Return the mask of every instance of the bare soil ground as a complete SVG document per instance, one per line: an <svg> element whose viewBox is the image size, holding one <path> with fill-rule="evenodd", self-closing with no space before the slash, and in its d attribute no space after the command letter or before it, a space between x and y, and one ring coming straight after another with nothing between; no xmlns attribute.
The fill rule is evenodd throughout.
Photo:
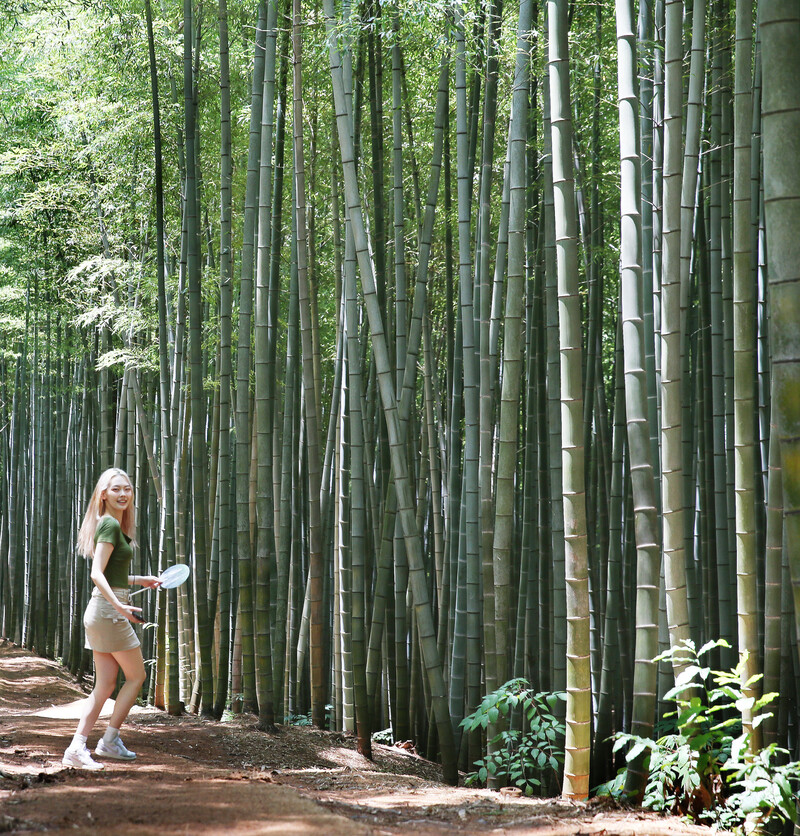
<svg viewBox="0 0 800 836"><path fill-rule="evenodd" d="M711 830L635 810L621 809L601 804L527 799L508 794L441 784L439 767L402 748L374 745L374 763L362 758L349 737L304 727L282 727L274 734L259 733L251 716L228 723L207 722L192 716L174 717L153 709L135 708L123 732L126 745L139 754L135 762L109 762L101 773L63 768L60 758L74 731L85 690L57 664L0 640L0 833L70 833L133 836L195 834L302 836L371 836L471 834L518 834L522 836L685 836L711 834ZM93 747L103 722L89 742Z"/></svg>

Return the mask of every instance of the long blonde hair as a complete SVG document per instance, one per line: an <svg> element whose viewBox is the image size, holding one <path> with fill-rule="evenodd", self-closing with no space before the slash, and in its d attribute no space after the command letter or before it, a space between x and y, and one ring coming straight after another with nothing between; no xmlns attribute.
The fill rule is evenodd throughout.
<svg viewBox="0 0 800 836"><path fill-rule="evenodd" d="M91 497L77 537L78 551L88 558L93 558L95 546L94 538L99 520L106 512L106 502L102 495L108 488L113 478L118 477L124 478L132 488L132 483L126 472L118 468L109 468L102 473L98 480ZM133 541L135 530L135 506L132 495L130 504L124 509L120 525L123 532Z"/></svg>

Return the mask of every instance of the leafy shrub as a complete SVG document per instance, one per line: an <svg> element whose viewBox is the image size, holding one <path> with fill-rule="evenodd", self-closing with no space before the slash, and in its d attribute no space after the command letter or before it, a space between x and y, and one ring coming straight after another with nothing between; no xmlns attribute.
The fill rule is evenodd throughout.
<svg viewBox="0 0 800 836"><path fill-rule="evenodd" d="M386 729L374 732L371 739L377 743L391 746L394 742L394 736L392 726Z"/></svg>
<svg viewBox="0 0 800 836"><path fill-rule="evenodd" d="M286 724L298 726L313 726L312 712L310 708L306 714L298 714L292 713L287 715L285 719ZM325 716L324 729L332 729L333 706L330 704L326 704L325 709Z"/></svg>
<svg viewBox="0 0 800 836"><path fill-rule="evenodd" d="M461 725L467 733L493 725L502 719L507 720L512 711L521 707L526 730L504 729L489 741L489 752L486 757L475 762L477 769L465 778L466 785L486 784L491 777L506 785L511 784L531 796L548 772L557 772L563 762L563 748L559 741L563 739L564 726L553 713L557 701L566 699L564 693L534 693L525 679L516 677L485 697L476 710L462 721Z"/></svg>
<svg viewBox="0 0 800 836"><path fill-rule="evenodd" d="M729 828L739 827L746 834L760 832L769 822L798 822L798 798L800 794L800 762L788 760L790 752L771 743L755 755L742 761L732 759L725 767L731 771L733 793L719 818L722 825Z"/></svg>
<svg viewBox="0 0 800 836"><path fill-rule="evenodd" d="M615 752L629 744L625 759L629 765L645 753L648 757L648 778L642 805L653 810L686 815L691 818L747 833L757 832L771 821L797 821L796 801L800 778L800 762L787 763L789 752L772 744L753 756L749 752L750 732L741 728L741 712L748 707L752 712L754 729L771 715L762 710L779 695L771 692L756 700L744 692L761 677L752 677L743 687L741 680L746 660L746 654L731 672L717 671L701 663L702 657L716 647L730 647L724 640L706 643L698 652L689 641L655 658L678 662L684 666L676 678L676 684L664 697L676 703L676 711L665 715L675 723L671 732L655 740L624 733L616 734ZM624 782L624 768L618 778L600 791L620 796Z"/></svg>

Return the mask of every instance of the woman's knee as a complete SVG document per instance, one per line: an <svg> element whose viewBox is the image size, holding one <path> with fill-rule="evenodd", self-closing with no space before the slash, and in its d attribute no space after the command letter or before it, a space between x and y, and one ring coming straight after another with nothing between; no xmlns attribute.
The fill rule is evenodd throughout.
<svg viewBox="0 0 800 836"><path fill-rule="evenodd" d="M144 663L139 647L132 650L121 652L115 656L122 669L127 683L135 684L141 687L146 679L146 673Z"/></svg>
<svg viewBox="0 0 800 836"><path fill-rule="evenodd" d="M146 673L144 667L139 670L131 672L130 675L126 675L126 682L135 683L139 689L142 687L146 679Z"/></svg>
<svg viewBox="0 0 800 836"><path fill-rule="evenodd" d="M143 663L139 664L134 664L126 665L123 669L123 673L125 677L125 682L138 687L141 688L146 680L146 671Z"/></svg>

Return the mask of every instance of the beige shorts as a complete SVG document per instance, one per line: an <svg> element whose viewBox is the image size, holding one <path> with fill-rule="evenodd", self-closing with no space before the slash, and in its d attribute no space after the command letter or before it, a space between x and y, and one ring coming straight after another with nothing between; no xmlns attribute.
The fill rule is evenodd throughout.
<svg viewBox="0 0 800 836"><path fill-rule="evenodd" d="M140 642L133 628L132 623L114 608L103 596L99 589L95 588L84 613L83 621L85 630L85 647L94 651L108 653L132 649L140 646ZM114 593L121 602L127 604L129 599L129 589L113 588Z"/></svg>

